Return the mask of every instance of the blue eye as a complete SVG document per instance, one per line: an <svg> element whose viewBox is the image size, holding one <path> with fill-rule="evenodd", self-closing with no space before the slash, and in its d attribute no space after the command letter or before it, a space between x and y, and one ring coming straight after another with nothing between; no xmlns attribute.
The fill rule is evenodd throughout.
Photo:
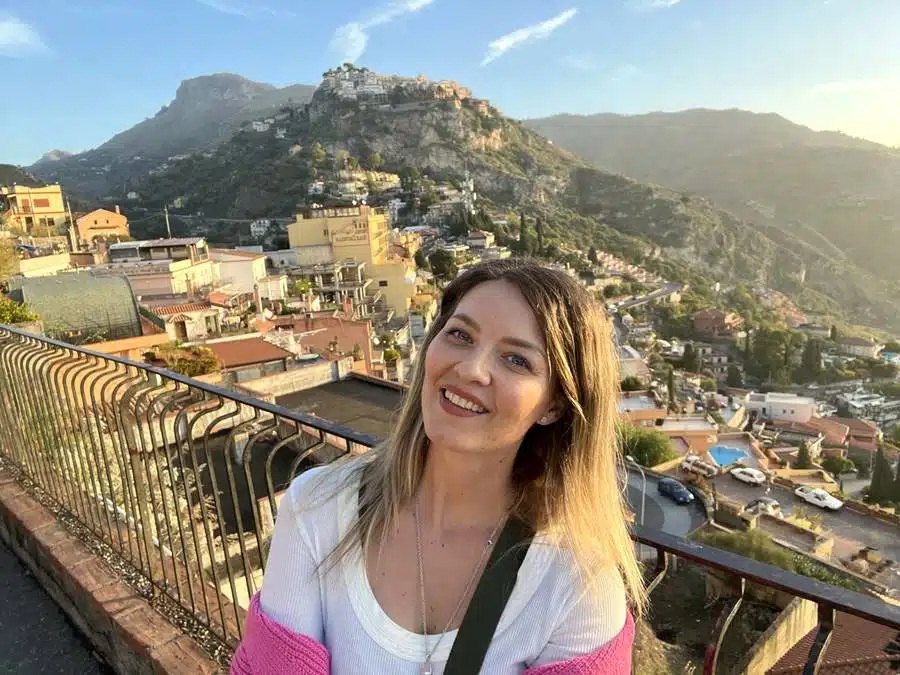
<svg viewBox="0 0 900 675"><path fill-rule="evenodd" d="M472 341L471 336L465 331L461 329L457 328L453 328L449 330L446 333L456 340L467 343L471 343Z"/></svg>
<svg viewBox="0 0 900 675"><path fill-rule="evenodd" d="M531 366L530 362L524 357L515 354L511 354L507 356L508 362L517 367L530 370Z"/></svg>

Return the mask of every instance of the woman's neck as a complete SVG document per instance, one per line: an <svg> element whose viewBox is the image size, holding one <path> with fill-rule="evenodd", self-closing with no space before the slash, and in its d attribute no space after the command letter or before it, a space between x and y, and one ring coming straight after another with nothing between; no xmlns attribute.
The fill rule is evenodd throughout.
<svg viewBox="0 0 900 675"><path fill-rule="evenodd" d="M514 455L496 455L477 456L446 451L431 446L428 451L419 497L423 526L435 534L491 529L511 506L514 494L511 478Z"/></svg>

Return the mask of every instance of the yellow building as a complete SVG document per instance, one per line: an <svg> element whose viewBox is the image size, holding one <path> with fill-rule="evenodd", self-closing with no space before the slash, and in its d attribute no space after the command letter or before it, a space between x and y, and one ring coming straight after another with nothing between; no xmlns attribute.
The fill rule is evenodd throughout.
<svg viewBox="0 0 900 675"><path fill-rule="evenodd" d="M126 237L130 235L127 217L121 214L119 206L115 206L115 212L104 209L97 209L76 219L76 224L79 240L88 244L92 242L94 238L100 236L109 238L116 237Z"/></svg>
<svg viewBox="0 0 900 675"><path fill-rule="evenodd" d="M333 260L337 261L351 258L369 264L381 264L387 260L388 242L388 229L387 216L384 212L368 206L363 205L352 207L333 207L318 209L311 209L296 216L297 220L289 225L288 234L291 248L324 247L331 247Z"/></svg>
<svg viewBox="0 0 900 675"><path fill-rule="evenodd" d="M297 215L297 220L289 225L288 232L291 248L301 250L297 257L305 264L320 264L344 261L350 259L365 263L364 274L375 281L388 306L395 310L396 316L407 317L413 298L417 295L415 262L406 258L388 258L389 241L388 218L384 212L369 206L362 205L351 207L333 207L309 210Z"/></svg>
<svg viewBox="0 0 900 675"><path fill-rule="evenodd" d="M54 185L42 187L30 187L18 185L0 187L0 197L7 202L7 227L16 228L30 233L35 226L43 225L55 228L66 223L67 217L62 190L59 185Z"/></svg>

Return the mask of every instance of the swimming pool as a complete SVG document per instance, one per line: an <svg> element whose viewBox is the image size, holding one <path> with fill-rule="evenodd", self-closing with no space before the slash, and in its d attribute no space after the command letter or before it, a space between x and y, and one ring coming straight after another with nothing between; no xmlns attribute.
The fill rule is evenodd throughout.
<svg viewBox="0 0 900 675"><path fill-rule="evenodd" d="M722 445L718 445L711 448L708 452L713 461L720 466L727 466L739 461L747 457L747 452L741 449Z"/></svg>

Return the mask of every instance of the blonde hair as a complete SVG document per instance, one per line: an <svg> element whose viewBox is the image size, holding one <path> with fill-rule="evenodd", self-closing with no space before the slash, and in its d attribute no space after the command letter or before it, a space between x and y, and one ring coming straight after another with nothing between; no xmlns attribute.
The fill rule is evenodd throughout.
<svg viewBox="0 0 900 675"><path fill-rule="evenodd" d="M547 534L571 548L581 575L591 585L608 566L615 566L621 575L634 613L642 614L647 600L641 571L631 539L619 477L623 470L616 430L619 373L612 327L602 307L576 281L565 274L523 259L506 259L477 264L449 284L443 295L440 311L426 337L408 390L389 438L367 454L350 479L361 480L359 516L325 562L330 568L362 542L365 550L377 545L399 521L400 510L416 495L424 470L428 445L420 406L424 377L424 355L463 297L473 288L485 282L503 280L517 288L532 309L543 334L557 399L562 405L562 416L554 424L533 426L524 437L513 465L512 480L519 496L516 514L541 534Z"/></svg>

